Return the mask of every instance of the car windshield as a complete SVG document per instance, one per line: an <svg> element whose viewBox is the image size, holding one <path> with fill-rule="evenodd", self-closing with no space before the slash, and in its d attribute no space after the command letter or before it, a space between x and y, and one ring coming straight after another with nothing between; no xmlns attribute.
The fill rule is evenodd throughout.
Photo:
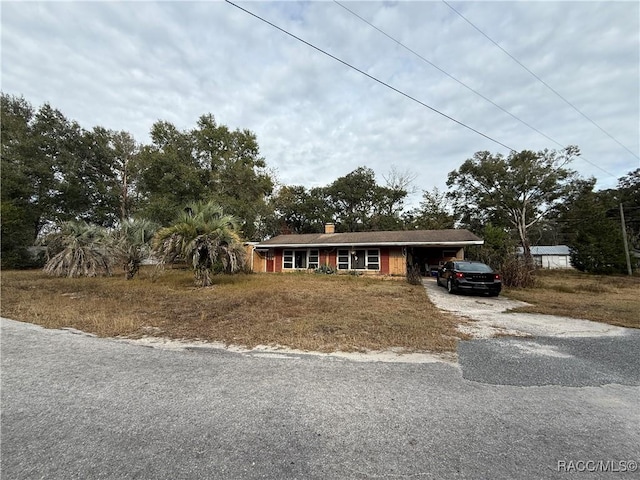
<svg viewBox="0 0 640 480"><path fill-rule="evenodd" d="M481 263L456 263L456 269L463 272L485 272L489 273L493 271L490 267L485 264Z"/></svg>

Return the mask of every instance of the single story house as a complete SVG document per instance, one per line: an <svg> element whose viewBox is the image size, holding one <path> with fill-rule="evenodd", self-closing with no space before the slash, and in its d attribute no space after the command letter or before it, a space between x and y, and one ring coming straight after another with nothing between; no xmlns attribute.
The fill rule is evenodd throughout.
<svg viewBox="0 0 640 480"><path fill-rule="evenodd" d="M573 268L570 262L570 251L568 246L564 245L558 245L554 246L531 246L530 248L534 263L537 267L547 269L568 269ZM523 255L523 247L517 247L517 255Z"/></svg>
<svg viewBox="0 0 640 480"><path fill-rule="evenodd" d="M484 241L467 230L459 229L437 230L385 231L336 233L333 224L326 224L324 233L280 235L265 241L249 245L251 266L253 272L281 272L314 269L327 265L338 272L355 272L383 275L406 275L408 265L418 265L422 274L427 275L445 262L454 259L464 259L464 248L473 245L482 245Z"/></svg>

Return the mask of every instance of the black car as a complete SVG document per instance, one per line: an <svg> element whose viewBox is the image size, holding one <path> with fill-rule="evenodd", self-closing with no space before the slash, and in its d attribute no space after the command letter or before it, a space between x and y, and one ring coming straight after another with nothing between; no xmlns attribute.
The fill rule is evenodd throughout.
<svg viewBox="0 0 640 480"><path fill-rule="evenodd" d="M493 271L493 269L484 263L473 261L451 261L446 263L438 270L437 279L437 285L446 287L449 293L454 293L458 291L469 291L485 293L491 296L496 296L500 293L502 284L500 275Z"/></svg>

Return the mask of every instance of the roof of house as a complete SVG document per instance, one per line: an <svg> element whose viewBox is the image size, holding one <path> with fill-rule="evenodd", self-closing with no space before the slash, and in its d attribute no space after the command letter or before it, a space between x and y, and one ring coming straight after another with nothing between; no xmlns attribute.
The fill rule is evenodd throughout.
<svg viewBox="0 0 640 480"><path fill-rule="evenodd" d="M532 256L533 255L570 255L570 251L568 246L564 245L557 245L553 246L530 246ZM523 247L517 247L517 253L522 254L523 252Z"/></svg>
<svg viewBox="0 0 640 480"><path fill-rule="evenodd" d="M421 230L336 233L328 234L324 233L280 235L259 243L257 248L272 247L318 247L347 246L351 247L362 246L451 246L480 245L484 243L482 239L467 230L461 229L449 229L447 230Z"/></svg>

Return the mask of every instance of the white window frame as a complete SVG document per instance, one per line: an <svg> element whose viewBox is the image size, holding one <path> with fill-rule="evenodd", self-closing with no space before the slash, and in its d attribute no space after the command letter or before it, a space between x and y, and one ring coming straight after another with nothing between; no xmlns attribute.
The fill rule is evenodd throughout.
<svg viewBox="0 0 640 480"><path fill-rule="evenodd" d="M381 267L380 256L380 248L352 248L350 249L337 249L337 266L338 270L375 271L380 271ZM352 253L359 250L363 250L365 252L364 257L365 261L364 268L353 268Z"/></svg>
<svg viewBox="0 0 640 480"><path fill-rule="evenodd" d="M298 270L315 269L319 267L320 263L320 254L319 249L310 248L308 249L303 249L298 248L294 249L283 249L282 262L282 268L288 270ZM302 267L295 267L295 260L296 252L305 252L305 265Z"/></svg>

